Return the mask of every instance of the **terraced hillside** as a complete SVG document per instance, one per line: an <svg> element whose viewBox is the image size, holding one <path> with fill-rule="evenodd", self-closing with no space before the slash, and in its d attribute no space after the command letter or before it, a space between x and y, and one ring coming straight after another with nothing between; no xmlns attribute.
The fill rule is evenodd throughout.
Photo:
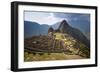
<svg viewBox="0 0 100 73"><path fill-rule="evenodd" d="M46 36L41 36L43 35L38 36L34 36L30 38L24 40L24 48L25 46L24 53L24 61L37 61L52 60L63 60L76 59L80 59L89 58L90 56L90 49L85 46L84 44L70 36L70 35L63 33L59 33L55 32L57 33L53 33L53 35L49 34Z"/></svg>

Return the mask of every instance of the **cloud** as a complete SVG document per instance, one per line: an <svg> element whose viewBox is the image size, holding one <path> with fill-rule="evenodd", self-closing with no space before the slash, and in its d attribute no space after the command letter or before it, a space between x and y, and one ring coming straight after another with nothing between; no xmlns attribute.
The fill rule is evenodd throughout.
<svg viewBox="0 0 100 73"><path fill-rule="evenodd" d="M83 21L81 20L85 21L83 20L90 21L90 15L89 14L85 14L73 13L54 13L54 15L55 17L67 19L69 21L74 21L78 20L81 21L79 20Z"/></svg>
<svg viewBox="0 0 100 73"><path fill-rule="evenodd" d="M42 21L45 21L43 23L51 25L59 21L61 21L61 18L59 18L55 17L53 13L49 13L51 14L47 17L42 18Z"/></svg>
<svg viewBox="0 0 100 73"><path fill-rule="evenodd" d="M42 24L46 24L51 25L59 21L61 21L61 18L56 17L55 18L54 13L44 12L33 12L28 11L24 12L25 16L24 20L27 21L38 22L36 23Z"/></svg>

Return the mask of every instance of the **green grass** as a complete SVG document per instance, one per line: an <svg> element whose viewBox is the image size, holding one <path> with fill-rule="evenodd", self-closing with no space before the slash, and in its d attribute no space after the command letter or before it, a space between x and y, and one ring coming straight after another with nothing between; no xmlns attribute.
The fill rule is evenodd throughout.
<svg viewBox="0 0 100 73"><path fill-rule="evenodd" d="M64 39L62 34L60 33L55 33L56 36L55 39L60 39L58 40Z"/></svg>
<svg viewBox="0 0 100 73"><path fill-rule="evenodd" d="M24 61L40 61L53 60L61 60L66 59L66 54L62 53L36 53L36 54L25 52L24 55Z"/></svg>
<svg viewBox="0 0 100 73"><path fill-rule="evenodd" d="M72 55L71 53L73 52L60 53L40 53L42 54L38 53L34 53L36 54L32 53L24 52L24 60L25 62L38 61L44 61L57 60L64 60L77 59L83 59L83 57L76 55Z"/></svg>

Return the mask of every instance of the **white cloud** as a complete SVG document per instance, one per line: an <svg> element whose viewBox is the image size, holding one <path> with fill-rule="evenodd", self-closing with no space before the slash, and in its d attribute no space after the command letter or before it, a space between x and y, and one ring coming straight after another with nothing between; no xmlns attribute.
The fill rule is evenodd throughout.
<svg viewBox="0 0 100 73"><path fill-rule="evenodd" d="M62 18L55 17L53 13L39 12L25 12L25 20L28 21L36 22L40 24L46 24L51 25L62 20Z"/></svg>
<svg viewBox="0 0 100 73"><path fill-rule="evenodd" d="M50 16L42 18L41 24L42 22L46 24L51 25L59 21L61 21L61 18L54 17L53 13L50 13Z"/></svg>

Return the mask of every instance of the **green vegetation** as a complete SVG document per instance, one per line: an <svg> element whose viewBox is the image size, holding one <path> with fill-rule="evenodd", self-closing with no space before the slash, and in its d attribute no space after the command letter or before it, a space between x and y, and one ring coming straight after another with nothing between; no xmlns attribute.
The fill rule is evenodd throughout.
<svg viewBox="0 0 100 73"><path fill-rule="evenodd" d="M80 50L79 55L87 58L90 58L90 49L85 46L84 44L80 44ZM80 52L81 52L81 53L80 54Z"/></svg>
<svg viewBox="0 0 100 73"><path fill-rule="evenodd" d="M24 42L25 47L30 47L34 50L39 50L37 51L29 51L25 50L24 55L24 60L25 62L30 61L40 61L55 60L66 60L75 59L79 59L90 58L90 49L85 46L84 44L70 36L70 35L62 33L53 33L51 37L50 35L48 36L41 36L41 35L39 36L35 36L31 38L27 39L26 38ZM42 52L37 52L40 51Z"/></svg>
<svg viewBox="0 0 100 73"><path fill-rule="evenodd" d="M41 53L36 53L35 55L32 53L25 52L24 55L24 60L25 62L34 61L43 61L56 60L65 60L78 59L84 59L80 56L76 55L67 55L67 52L66 54L64 53L48 53L50 54L46 53L40 54Z"/></svg>

